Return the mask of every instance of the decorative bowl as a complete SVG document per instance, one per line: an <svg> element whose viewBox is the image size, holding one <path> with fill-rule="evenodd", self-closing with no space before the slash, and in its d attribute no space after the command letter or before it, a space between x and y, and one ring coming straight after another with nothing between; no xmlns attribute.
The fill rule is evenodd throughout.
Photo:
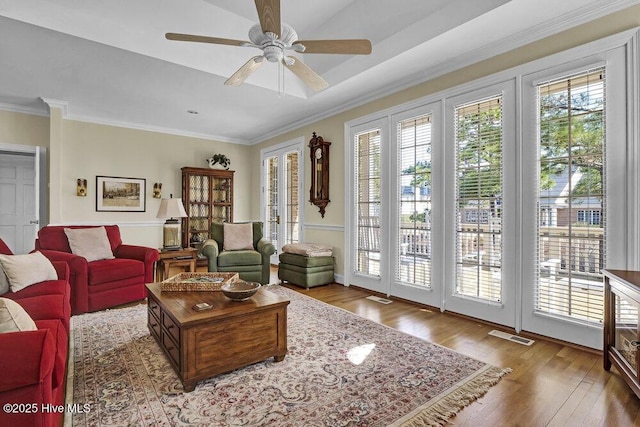
<svg viewBox="0 0 640 427"><path fill-rule="evenodd" d="M243 301L248 299L252 296L257 292L261 285L260 283L254 282L236 281L234 282L225 283L221 288L222 293L229 298L234 301Z"/></svg>

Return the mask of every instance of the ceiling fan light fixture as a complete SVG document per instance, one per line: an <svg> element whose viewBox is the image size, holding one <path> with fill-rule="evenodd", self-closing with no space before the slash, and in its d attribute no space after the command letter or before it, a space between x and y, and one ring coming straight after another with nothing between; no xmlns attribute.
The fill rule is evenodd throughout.
<svg viewBox="0 0 640 427"><path fill-rule="evenodd" d="M315 91L324 90L329 86L327 82L310 68L298 59L285 56L285 51L292 50L297 53L314 54L341 54L366 55L371 53L371 40L362 39L298 40L298 35L292 27L285 23L281 23L280 6L280 0L255 0L260 23L252 26L249 31L250 42L240 40L194 35L190 34L166 33L165 37L170 40L206 43L257 48L263 51L263 55L256 56L250 59L230 77L225 81L225 85L237 86L241 84L266 61L279 64L279 93L284 95L284 67L288 68L309 87Z"/></svg>

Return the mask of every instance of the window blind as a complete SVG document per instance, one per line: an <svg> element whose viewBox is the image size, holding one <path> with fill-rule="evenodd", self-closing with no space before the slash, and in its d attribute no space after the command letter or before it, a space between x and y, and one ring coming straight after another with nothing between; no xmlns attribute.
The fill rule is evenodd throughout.
<svg viewBox="0 0 640 427"><path fill-rule="evenodd" d="M286 207L287 215L286 220L287 234L285 243L290 244L299 242L299 189L298 172L299 168L298 159L299 156L297 151L286 153L285 157L286 171L286 194L287 198L286 203Z"/></svg>
<svg viewBox="0 0 640 427"><path fill-rule="evenodd" d="M380 276L380 245L381 179L380 163L381 147L380 130L373 130L355 135L356 153L354 167L357 175L355 192L357 207L356 211L357 229L354 255L355 259L354 265L355 271L362 274L376 276Z"/></svg>
<svg viewBox="0 0 640 427"><path fill-rule="evenodd" d="M603 319L603 292L601 271L605 260L605 195L604 191L605 161L604 153L605 143L605 71L603 67L556 80L542 83L537 86L539 110L538 209L538 237L536 267L535 307L537 312L587 323L600 323Z"/></svg>
<svg viewBox="0 0 640 427"><path fill-rule="evenodd" d="M501 261L502 257L502 188L503 176L502 157L503 137L502 108L501 95L499 95L455 107L456 181L456 294L469 297L498 302L502 299Z"/></svg>
<svg viewBox="0 0 640 427"><path fill-rule="evenodd" d="M397 123L398 159L399 164L398 171L398 214L396 252L396 269L395 273L396 281L428 288L431 287L431 199L432 185L431 176L432 131L431 114L404 120Z"/></svg>

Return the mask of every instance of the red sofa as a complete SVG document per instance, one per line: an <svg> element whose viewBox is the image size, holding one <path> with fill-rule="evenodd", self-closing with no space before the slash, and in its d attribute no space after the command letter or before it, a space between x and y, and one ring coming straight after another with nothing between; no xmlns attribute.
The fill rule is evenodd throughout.
<svg viewBox="0 0 640 427"><path fill-rule="evenodd" d="M141 300L146 297L145 283L153 283L154 269L154 264L158 259L158 250L153 248L123 244L121 238L119 227L115 225L104 226L106 231L114 258L88 262L85 258L72 254L64 228L88 228L94 226L46 226L40 229L35 244L35 249L52 261L64 261L69 265L70 271L71 299L72 315L95 311L134 301Z"/></svg>
<svg viewBox="0 0 640 427"><path fill-rule="evenodd" d="M3 408L0 412L0 426L61 426L63 413L42 411L44 405L64 405L69 330L71 311L70 300L69 269L66 263L53 261L59 279L40 282L27 287L15 293L10 291L0 296L16 301L34 321L38 329L34 331L0 333L0 404ZM0 254L13 254L4 242L0 239ZM13 412L6 410L5 404L12 404L11 408Z"/></svg>

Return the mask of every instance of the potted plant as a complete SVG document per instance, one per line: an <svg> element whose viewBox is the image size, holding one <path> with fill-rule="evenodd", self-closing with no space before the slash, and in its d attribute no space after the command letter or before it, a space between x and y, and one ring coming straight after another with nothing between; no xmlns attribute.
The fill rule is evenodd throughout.
<svg viewBox="0 0 640 427"><path fill-rule="evenodd" d="M229 169L230 161L230 159L223 154L215 154L210 158L206 159L210 168L215 169L217 164L219 166L217 167L227 170Z"/></svg>

